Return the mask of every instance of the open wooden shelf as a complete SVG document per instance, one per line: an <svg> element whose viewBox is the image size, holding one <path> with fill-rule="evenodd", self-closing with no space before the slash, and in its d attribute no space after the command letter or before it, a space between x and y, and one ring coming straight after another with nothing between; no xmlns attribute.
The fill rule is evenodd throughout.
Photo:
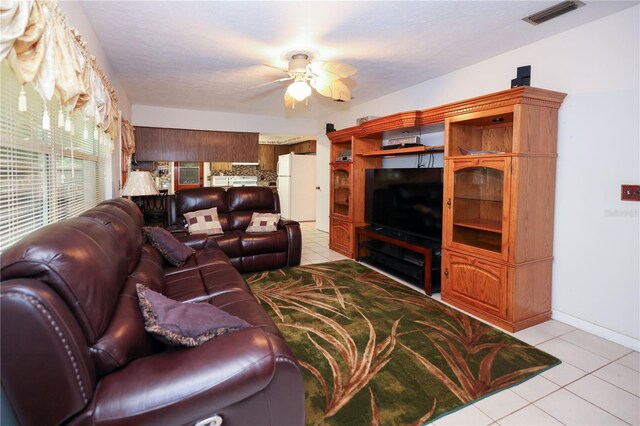
<svg viewBox="0 0 640 426"><path fill-rule="evenodd" d="M428 153L444 153L444 145L439 145L437 146L426 146L403 148L371 151L360 154L358 154L364 157L376 157L387 156L410 155L416 155Z"/></svg>
<svg viewBox="0 0 640 426"><path fill-rule="evenodd" d="M502 232L502 221L484 220L480 220L458 221L454 221L453 224L454 226L458 226L475 229L498 233Z"/></svg>

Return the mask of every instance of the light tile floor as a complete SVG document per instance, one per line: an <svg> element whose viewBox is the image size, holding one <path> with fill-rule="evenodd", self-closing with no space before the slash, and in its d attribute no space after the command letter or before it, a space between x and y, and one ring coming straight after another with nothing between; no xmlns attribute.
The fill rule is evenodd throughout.
<svg viewBox="0 0 640 426"><path fill-rule="evenodd" d="M561 359L562 364L551 369L522 384L503 391L437 420L433 425L614 425L623 424L640 425L640 353L555 320L552 320L514 334L518 338ZM301 222L303 243L301 264L309 264L346 259L346 257L328 248L329 234L315 229L315 222ZM433 298L440 298L438 293Z"/></svg>

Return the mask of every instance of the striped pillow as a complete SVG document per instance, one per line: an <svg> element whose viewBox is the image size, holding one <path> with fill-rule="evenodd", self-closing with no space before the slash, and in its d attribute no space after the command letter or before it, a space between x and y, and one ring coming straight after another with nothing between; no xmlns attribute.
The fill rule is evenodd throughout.
<svg viewBox="0 0 640 426"><path fill-rule="evenodd" d="M203 210L183 214L187 222L188 229L190 234L201 233L205 233L209 235L214 235L223 234L222 227L218 217L217 208L212 208Z"/></svg>
<svg viewBox="0 0 640 426"><path fill-rule="evenodd" d="M277 225L280 219L281 215L273 213L256 213L254 212L248 227L247 226L246 232L252 233L256 233L275 232L277 229Z"/></svg>

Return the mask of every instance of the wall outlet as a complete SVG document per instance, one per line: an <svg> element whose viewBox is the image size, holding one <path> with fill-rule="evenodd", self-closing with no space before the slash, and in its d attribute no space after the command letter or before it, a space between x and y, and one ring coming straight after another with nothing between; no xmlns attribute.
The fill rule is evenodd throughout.
<svg viewBox="0 0 640 426"><path fill-rule="evenodd" d="M640 201L640 185L629 185L623 184L621 187L621 200L632 201Z"/></svg>

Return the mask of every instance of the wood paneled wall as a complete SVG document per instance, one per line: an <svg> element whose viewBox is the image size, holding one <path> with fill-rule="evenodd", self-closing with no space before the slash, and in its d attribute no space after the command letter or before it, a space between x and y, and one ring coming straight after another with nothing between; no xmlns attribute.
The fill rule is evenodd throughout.
<svg viewBox="0 0 640 426"><path fill-rule="evenodd" d="M135 126L136 157L137 161L189 161L212 162L258 162L258 133L211 131L141 127Z"/></svg>

